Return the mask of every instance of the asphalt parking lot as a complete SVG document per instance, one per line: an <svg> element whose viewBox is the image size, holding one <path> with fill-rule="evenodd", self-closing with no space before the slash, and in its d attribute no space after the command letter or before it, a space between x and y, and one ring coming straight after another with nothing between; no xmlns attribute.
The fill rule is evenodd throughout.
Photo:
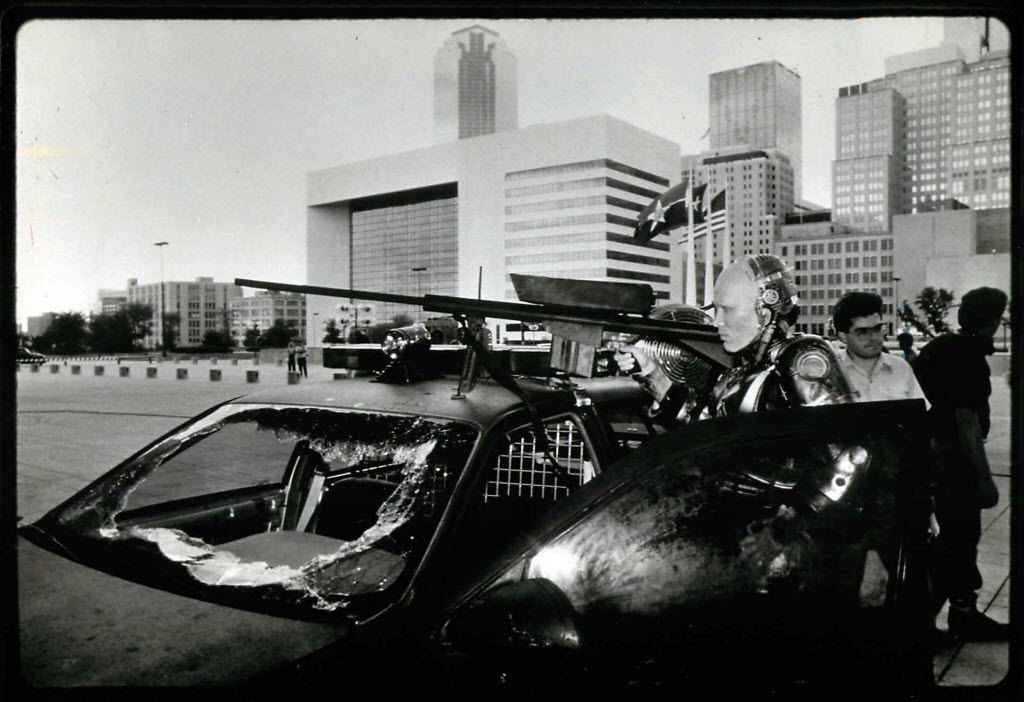
<svg viewBox="0 0 1024 702"><path fill-rule="evenodd" d="M337 630L327 625L296 622L211 605L115 579L57 557L20 538L18 561L22 674L30 685L42 686L125 685L194 685L238 683L256 672L316 650L337 638ZM139 448L209 406L262 387L287 384L287 370L273 363L261 365L259 384L246 383L245 371L255 369L250 363L210 365L209 361L149 364L143 361L122 364L131 370L122 378L115 362L82 362L81 373L72 376L70 364L52 372L48 365L35 372L21 367L17 377L17 505L20 524L30 523ZM1000 504L984 513L984 533L979 562L985 581L979 603L992 617L1005 622L1008 616L1009 564L1009 390L1001 376L993 376L992 431L986 446L1001 493ZM940 684L991 684L1006 674L1007 645L973 643L944 650L935 658L935 672ZM313 365L308 381L331 380L335 371ZM221 370L221 381L209 380L210 369ZM157 367L156 378L146 378L146 367ZM188 378L177 379L177 368L188 368ZM103 376L95 376L94 366L104 366Z"/></svg>

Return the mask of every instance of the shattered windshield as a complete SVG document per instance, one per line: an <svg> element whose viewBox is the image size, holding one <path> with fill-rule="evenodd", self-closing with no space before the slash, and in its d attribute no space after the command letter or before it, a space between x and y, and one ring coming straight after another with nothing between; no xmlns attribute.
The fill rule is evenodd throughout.
<svg viewBox="0 0 1024 702"><path fill-rule="evenodd" d="M394 590L422 556L478 435L476 428L445 420L322 408L258 405L225 405L167 437L86 490L57 516L62 526L82 536L112 544L131 544L154 550L204 585L240 587L275 593L285 591L316 608L329 611L348 606L354 597Z"/></svg>

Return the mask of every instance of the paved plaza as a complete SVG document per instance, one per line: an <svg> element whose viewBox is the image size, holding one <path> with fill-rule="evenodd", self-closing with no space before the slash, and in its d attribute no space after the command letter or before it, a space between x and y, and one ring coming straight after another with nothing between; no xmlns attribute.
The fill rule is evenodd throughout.
<svg viewBox="0 0 1024 702"><path fill-rule="evenodd" d="M220 607L121 581L65 560L18 539L22 673L30 684L47 686L232 684L260 671L322 647L339 636L333 626L298 622ZM48 364L34 372L23 366L17 374L17 505L20 524L29 524L136 450L213 404L268 386L287 385L287 370L272 361L256 367L249 361L211 363L207 361L145 362L80 361L80 374L71 375L72 361L52 372ZM979 605L997 620L1007 621L1009 581L1009 390L1002 376L993 376L992 431L986 446L1001 494L999 505L984 512L984 533L979 561L985 581ZM1002 678L1007 666L1007 645L974 643L949 648L935 657L935 675L942 685L991 684ZM302 383L332 379L336 371L315 365ZM246 383L246 371L259 370L259 382ZM208 379L212 369L221 370L219 382ZM149 367L157 368L157 378L146 377ZM176 378L180 368L189 370L185 379ZM103 375L95 375L95 366L104 367ZM122 366L130 369L126 378L120 375Z"/></svg>

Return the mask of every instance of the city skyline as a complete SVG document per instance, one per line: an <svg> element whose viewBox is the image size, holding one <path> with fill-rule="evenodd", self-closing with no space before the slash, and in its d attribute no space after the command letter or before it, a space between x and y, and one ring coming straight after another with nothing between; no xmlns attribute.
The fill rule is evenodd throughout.
<svg viewBox="0 0 1024 702"><path fill-rule="evenodd" d="M228 283L234 276L305 281L305 186L307 173L323 167L426 146L432 142L432 58L440 42L457 30L476 23L497 31L519 60L520 127L607 113L680 145L683 154L706 149L708 74L772 59L799 73L803 82L804 198L827 206L831 201L835 89L882 74L884 56L936 45L942 38L941 18L862 20L429 20L269 22L171 22L37 21L23 27L18 39L17 320L51 311L85 310L99 289L117 287L130 277L155 283L160 265L153 242L166 239L166 280L207 276ZM58 68L72 63L80 67L72 76Z"/></svg>

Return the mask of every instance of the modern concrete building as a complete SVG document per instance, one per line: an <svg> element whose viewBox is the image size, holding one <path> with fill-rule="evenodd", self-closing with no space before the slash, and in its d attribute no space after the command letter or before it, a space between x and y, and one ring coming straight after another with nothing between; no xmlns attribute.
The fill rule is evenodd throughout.
<svg viewBox="0 0 1024 702"><path fill-rule="evenodd" d="M508 273L518 272L583 279L647 282L663 300L680 300L681 261L677 239L662 235L642 246L631 239L639 212L679 177L679 145L604 114L459 141L309 173L307 181L307 279L310 284L411 294L439 293L499 300L516 300ZM308 314L334 317L338 300L310 295ZM417 316L415 307L377 303L377 320L390 320L397 312Z"/></svg>
<svg viewBox="0 0 1024 702"><path fill-rule="evenodd" d="M455 140L516 129L518 121L516 59L500 39L497 33L477 25L453 33L435 56L434 82L435 86L434 129L435 143L443 143Z"/></svg>
<svg viewBox="0 0 1024 702"><path fill-rule="evenodd" d="M931 211L952 197L977 210L1009 205L1010 112L1009 97L1009 53L1005 50L983 52L976 61L967 62L958 44L947 43L940 46L886 58L886 77L840 89L837 101L836 159L834 163L833 206L836 220L874 231L888 231L892 215Z"/></svg>
<svg viewBox="0 0 1024 702"><path fill-rule="evenodd" d="M894 274L901 279L900 298L912 301L923 288L928 286L945 288L953 292L957 299L970 289L984 285L997 287L1010 294L1010 213L1008 208L982 210L960 209L893 217L893 233L895 264Z"/></svg>
<svg viewBox="0 0 1024 702"><path fill-rule="evenodd" d="M778 149L788 157L793 169L794 195L797 199L802 197L801 79L798 74L775 60L709 74L710 115L710 149L743 145L756 149L767 148Z"/></svg>
<svg viewBox="0 0 1024 702"><path fill-rule="evenodd" d="M154 349L159 347L164 314L176 314L178 322L175 326L174 347L185 348L199 346L207 330L214 329L226 330L230 328L230 315L229 300L243 295L240 287L230 283L218 283L207 277L199 277L192 281L164 281L163 305L161 307L161 282L140 285L134 278L128 280L127 299L128 303L142 303L151 305L154 312L151 334L143 339L144 348Z"/></svg>
<svg viewBox="0 0 1024 702"><path fill-rule="evenodd" d="M832 221L828 211L788 216L773 250L793 267L800 298L800 311L797 330L822 335L827 334L835 302L847 291L865 291L877 293L883 298L883 317L893 315L897 293L893 279L893 236L883 232L863 232L844 224ZM890 332L896 319L889 318Z"/></svg>
<svg viewBox="0 0 1024 702"><path fill-rule="evenodd" d="M280 320L288 327L297 329L299 338L306 338L306 296L301 294L275 291L256 291L254 296L236 297L229 300L228 305L230 312L231 334L239 346L243 342L246 330L254 328L265 331Z"/></svg>
<svg viewBox="0 0 1024 702"><path fill-rule="evenodd" d="M97 314L111 314L124 307L128 302L126 289L117 290L115 289L100 289L97 293L97 299L93 306L93 312Z"/></svg>

